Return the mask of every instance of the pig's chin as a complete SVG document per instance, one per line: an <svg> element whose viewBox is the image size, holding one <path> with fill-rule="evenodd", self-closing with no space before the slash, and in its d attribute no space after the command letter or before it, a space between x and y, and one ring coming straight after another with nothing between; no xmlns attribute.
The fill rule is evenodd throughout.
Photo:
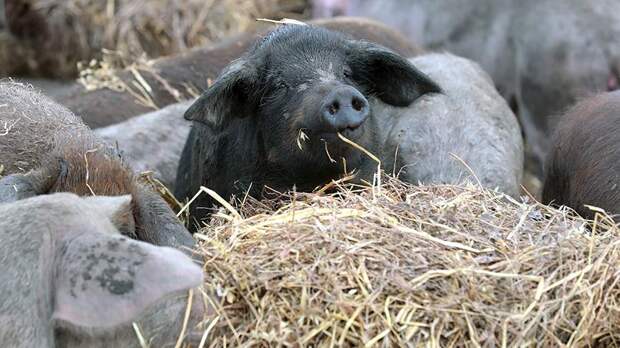
<svg viewBox="0 0 620 348"><path fill-rule="evenodd" d="M338 135L338 133L324 133L319 135L319 140L322 146L322 150L333 160L341 164L343 158L347 161L347 166L356 167L361 161L363 156L361 151L353 145L342 140ZM361 147L368 149L369 145L363 135L363 130L361 127L355 130L342 132L341 135L350 141Z"/></svg>
<svg viewBox="0 0 620 348"><path fill-rule="evenodd" d="M339 146L344 145L351 148L351 145L344 142L339 135L361 146L365 146L363 143L365 131L365 127L363 125L354 129L348 128L343 130L339 132L322 132L317 134L317 138L322 141L327 141L330 145L335 146Z"/></svg>

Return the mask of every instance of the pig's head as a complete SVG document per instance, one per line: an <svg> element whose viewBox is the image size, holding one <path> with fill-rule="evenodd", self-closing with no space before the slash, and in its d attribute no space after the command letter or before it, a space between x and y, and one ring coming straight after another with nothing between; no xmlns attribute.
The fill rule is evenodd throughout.
<svg viewBox="0 0 620 348"><path fill-rule="evenodd" d="M0 327L0 337L9 337L4 344L17 347L36 346L91 347L140 347L132 322L136 323L147 342L153 339L152 346L162 347L172 345L180 334L189 298L188 289L194 289L192 312L185 333L193 337L200 333L196 327L204 318L206 312L200 289L196 289L202 282L202 269L182 252L166 247L159 247L122 237L118 228L127 224L128 217L125 213L131 204L131 196L81 198L73 194L57 193L29 198L7 204L0 204L0 235L5 243L0 248L0 257L12 260L6 269L11 279L3 284L2 292L7 294L3 307L2 323L10 317L12 324Z"/></svg>
<svg viewBox="0 0 620 348"><path fill-rule="evenodd" d="M54 194L47 200L52 202L50 208L53 212L66 207L71 210L62 212L64 218L52 227L56 236L53 321L56 325L56 344L63 346L97 346L101 345L126 346L137 345L138 340L131 323L136 322L146 340L156 337L169 343L174 342L180 333L180 328L187 303L187 289L201 285L202 271L191 259L179 251L165 247L159 247L125 238L119 233L118 228L125 225L130 218L125 214L131 204L131 196L79 198L69 194ZM205 311L194 304L194 318L201 321ZM158 330L169 330L167 337L159 337ZM196 297L200 296L199 291L194 291ZM150 309L157 308L157 312Z"/></svg>
<svg viewBox="0 0 620 348"><path fill-rule="evenodd" d="M374 96L387 104L402 107L407 106L426 93L439 92L440 88L404 58L381 46L372 43L351 39L342 34L318 27L301 25L283 25L262 39L242 57L229 65L211 87L186 111L185 118L207 125L215 134L254 132L251 137L239 134L234 139L252 139L259 154L270 168L284 168L288 175L295 178L328 178L342 172L344 161L349 169L359 167L363 154L338 138L339 133L371 151L373 146L373 130L371 124L372 111L368 99Z"/></svg>

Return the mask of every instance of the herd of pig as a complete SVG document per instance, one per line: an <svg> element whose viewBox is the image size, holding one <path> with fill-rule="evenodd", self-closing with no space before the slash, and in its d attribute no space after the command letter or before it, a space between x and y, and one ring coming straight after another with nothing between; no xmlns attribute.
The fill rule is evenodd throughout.
<svg viewBox="0 0 620 348"><path fill-rule="evenodd" d="M89 91L77 84L68 91L46 95L32 87L8 80L0 82L0 284L0 341L3 346L139 347L142 336L154 347L174 345L178 338L199 342L216 297L197 287L203 282L199 259L191 254L195 243L192 235L218 206L212 195L200 195L190 206L192 220L188 231L162 197L137 174L150 169L185 202L206 186L228 200L249 195L259 198L270 189L308 191L352 173L354 183L372 182L379 166L410 183L472 183L518 198L526 162L536 170L545 160L543 202L568 205L587 218L593 215L586 205L598 206L614 214L620 202L620 97L619 86L620 55L620 3L613 0L478 0L474 1L394 0L315 0L316 16L349 15L372 17L389 24L399 32L375 20L352 17L311 20L307 25L288 23L267 32L249 33L178 56L158 59L141 79L151 87L150 96L161 109L151 113L130 94L108 89ZM194 88L203 92L198 98L178 103ZM119 78L130 83L136 72L120 71Z"/></svg>

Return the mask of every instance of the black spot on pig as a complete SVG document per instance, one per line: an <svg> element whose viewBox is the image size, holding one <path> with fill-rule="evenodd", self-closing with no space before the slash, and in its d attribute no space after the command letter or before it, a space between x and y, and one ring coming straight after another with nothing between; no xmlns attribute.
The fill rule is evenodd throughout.
<svg viewBox="0 0 620 348"><path fill-rule="evenodd" d="M177 196L182 199L192 197L202 185L213 189L226 199L246 192L255 197L260 196L265 186L281 191L294 187L301 191L309 191L340 176L345 170L358 169L362 177L376 166L360 152L339 139L338 132L372 152L376 144L372 123L367 120L374 118L368 99L373 97L393 106L408 106L423 94L440 92L440 88L404 58L384 47L371 43L353 39L343 34L312 26L285 25L260 40L243 56L229 65L214 83L185 113L186 119L195 121L181 157L176 186ZM202 195L191 207L191 214L196 218L205 217L214 202Z"/></svg>
<svg viewBox="0 0 620 348"><path fill-rule="evenodd" d="M127 293L133 290L134 284L133 279L132 281L133 276L129 275L129 276L122 274L121 269L117 266L109 266L102 271L95 279L99 282L99 285L103 288L107 289L111 293L117 295L122 295Z"/></svg>
<svg viewBox="0 0 620 348"><path fill-rule="evenodd" d="M92 280L96 281L99 286L104 289L115 295L122 295L133 290L137 267L141 266L147 256L146 252L138 245L132 244L125 251L121 246L122 240L110 240L103 245L97 241L84 250L79 250L85 254L84 260L81 260L79 254L69 256L73 262L80 262L84 264L83 268L80 272L76 272L71 275L69 279L70 283L70 292L73 297L77 297L75 290L78 286L82 292L87 291Z"/></svg>

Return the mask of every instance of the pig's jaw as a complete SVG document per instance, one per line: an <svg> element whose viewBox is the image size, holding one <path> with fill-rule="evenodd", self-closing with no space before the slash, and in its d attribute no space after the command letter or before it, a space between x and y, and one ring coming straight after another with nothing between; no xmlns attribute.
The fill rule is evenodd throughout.
<svg viewBox="0 0 620 348"><path fill-rule="evenodd" d="M350 129L348 128L338 133L331 132L319 133L316 137L322 146L327 146L332 151L342 157L345 157L353 151L357 151L351 143L353 143L363 147L367 146L364 136L366 132L365 127L361 126L354 129Z"/></svg>

